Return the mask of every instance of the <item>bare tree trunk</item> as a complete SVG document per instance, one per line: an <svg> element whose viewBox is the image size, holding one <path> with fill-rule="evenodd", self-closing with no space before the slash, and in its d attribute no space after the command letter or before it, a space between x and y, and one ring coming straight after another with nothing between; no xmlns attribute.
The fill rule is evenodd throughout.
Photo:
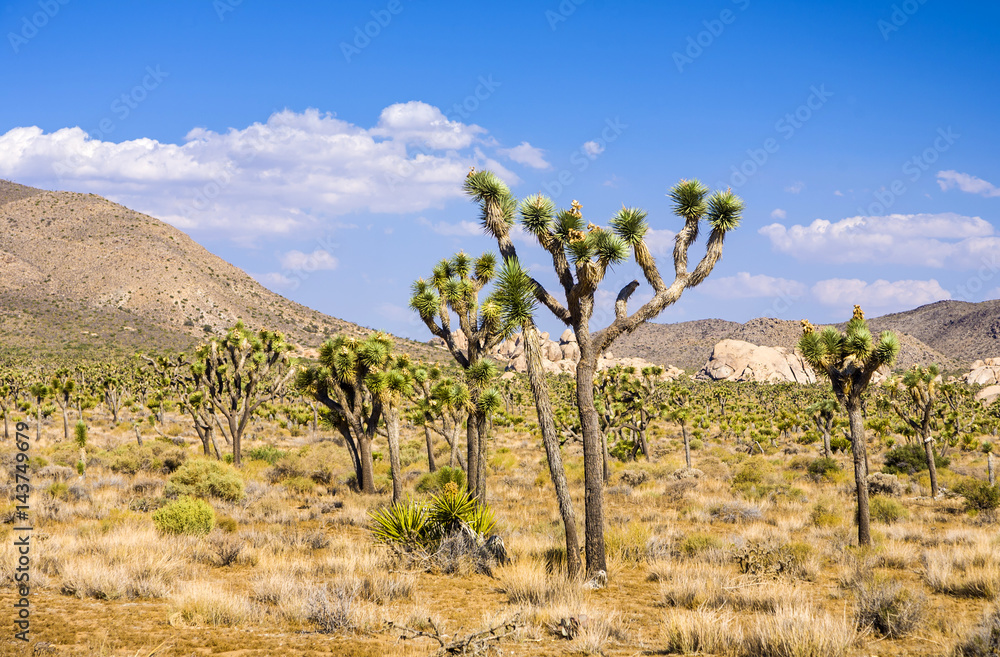
<svg viewBox="0 0 1000 657"><path fill-rule="evenodd" d="M995 475L993 461L992 452L988 452L987 455L988 477L988 481L991 486L995 484Z"/></svg>
<svg viewBox="0 0 1000 657"><path fill-rule="evenodd" d="M845 401L845 405L850 422L852 449L856 483L857 505L857 517L859 545L866 546L871 545L869 501L867 482L867 476L868 472L865 433L860 400L852 396L848 396Z"/></svg>
<svg viewBox="0 0 1000 657"><path fill-rule="evenodd" d="M567 567L569 577L576 577L580 570L581 565L575 515L562 461L559 443L559 437L555 426L549 393L544 377L539 340L536 328L530 325L524 327L522 332L525 342L526 363L532 392L536 402L536 407L551 477L553 482L565 531Z"/></svg>
<svg viewBox="0 0 1000 657"><path fill-rule="evenodd" d="M358 436L361 470L358 485L360 492L367 494L375 494L372 449L372 438L366 435Z"/></svg>
<svg viewBox="0 0 1000 657"><path fill-rule="evenodd" d="M138 445L140 447L144 446L143 445L143 443L138 424L134 426L134 427Z"/></svg>
<svg viewBox="0 0 1000 657"><path fill-rule="evenodd" d="M592 354L592 348L577 330L578 342L582 352L576 375L576 394L583 438L585 481L585 542L587 574L594 577L600 571L607 572L606 553L604 535L603 491L602 434L594 402L594 382L595 364L589 361L596 361L596 355Z"/></svg>
<svg viewBox="0 0 1000 657"><path fill-rule="evenodd" d="M831 445L830 430L823 430L822 433L823 437L824 451L824 455L826 458L830 458L832 453Z"/></svg>
<svg viewBox="0 0 1000 657"><path fill-rule="evenodd" d="M929 430L924 429L926 435L922 436L929 472L932 498L938 497L938 482L933 447L933 439L929 434Z"/></svg>
<svg viewBox="0 0 1000 657"><path fill-rule="evenodd" d="M392 500L394 504L400 502L402 497L402 473L399 440L399 411L386 404L385 413L389 457L392 480Z"/></svg>
<svg viewBox="0 0 1000 657"><path fill-rule="evenodd" d="M424 427L425 438L427 446L428 462L428 468L430 473L434 473L437 470L434 455L434 450L432 437L430 427L425 424Z"/></svg>
<svg viewBox="0 0 1000 657"><path fill-rule="evenodd" d="M466 474L467 482L467 488L471 497L479 499L478 465L479 459L479 451L478 424L475 411L470 411L467 422L467 470Z"/></svg>
<svg viewBox="0 0 1000 657"><path fill-rule="evenodd" d="M681 426L684 448L686 466L687 470L692 468L691 457L690 442L686 427L686 423L681 422Z"/></svg>

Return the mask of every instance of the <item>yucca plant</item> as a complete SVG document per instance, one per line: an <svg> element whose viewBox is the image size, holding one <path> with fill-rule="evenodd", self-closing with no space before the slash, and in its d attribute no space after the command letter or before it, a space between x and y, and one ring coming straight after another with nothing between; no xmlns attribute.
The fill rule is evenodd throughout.
<svg viewBox="0 0 1000 657"><path fill-rule="evenodd" d="M378 542L397 545L406 549L412 549L424 546L428 538L428 517L426 509L423 505L412 500L408 500L375 510L369 514L372 522L371 531Z"/></svg>
<svg viewBox="0 0 1000 657"><path fill-rule="evenodd" d="M460 489L452 481L445 485L441 494L432 496L428 514L431 521L444 537L460 530L463 524L468 525L469 521L476 509L477 503L467 492Z"/></svg>
<svg viewBox="0 0 1000 657"><path fill-rule="evenodd" d="M867 486L868 471L865 432L861 399L877 369L894 363L900 347L899 338L892 332L882 332L876 344L859 305L855 305L854 314L843 333L830 326L818 332L807 320L803 320L803 335L797 345L805 360L819 372L827 375L830 379L835 397L845 409L849 418L856 484L858 536L860 545L871 545L870 521Z"/></svg>

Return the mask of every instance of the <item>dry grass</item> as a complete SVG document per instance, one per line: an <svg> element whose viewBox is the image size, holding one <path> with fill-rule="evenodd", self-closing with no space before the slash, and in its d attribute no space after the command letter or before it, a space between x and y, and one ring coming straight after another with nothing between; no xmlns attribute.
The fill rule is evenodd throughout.
<svg viewBox="0 0 1000 657"><path fill-rule="evenodd" d="M240 627L252 623L259 615L251 603L246 597L220 587L217 583L209 581L186 582L179 586L177 592L171 596L169 618L171 624L187 626Z"/></svg>

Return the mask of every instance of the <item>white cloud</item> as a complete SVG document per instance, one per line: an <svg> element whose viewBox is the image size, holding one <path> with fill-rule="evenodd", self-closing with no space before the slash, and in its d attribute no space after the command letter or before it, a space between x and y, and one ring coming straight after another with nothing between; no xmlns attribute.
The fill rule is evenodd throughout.
<svg viewBox="0 0 1000 657"><path fill-rule="evenodd" d="M740 272L733 276L717 278L709 278L697 288L714 297L725 299L733 299L759 297L799 297L806 293L806 286L797 281L760 274L752 275L748 272Z"/></svg>
<svg viewBox="0 0 1000 657"><path fill-rule="evenodd" d="M275 292L288 292L296 290L299 286L301 281L299 279L277 272L260 274L252 274L252 277L267 288Z"/></svg>
<svg viewBox="0 0 1000 657"><path fill-rule="evenodd" d="M537 169L547 169L551 167L551 164L545 160L543 150L532 146L526 141L515 147L508 149L499 149L498 152L515 162Z"/></svg>
<svg viewBox="0 0 1000 657"><path fill-rule="evenodd" d="M942 190L946 191L956 186L961 191L968 193L977 194L986 197L995 197L1000 196L1000 188L987 181L966 173L962 173L952 170L937 172L937 181Z"/></svg>
<svg viewBox="0 0 1000 657"><path fill-rule="evenodd" d="M592 157L597 156L605 150L605 146L604 146L596 141L587 141L582 146L582 150L588 155Z"/></svg>
<svg viewBox="0 0 1000 657"><path fill-rule="evenodd" d="M779 208L772 211L770 215L772 219L785 219L787 215L786 211Z"/></svg>
<svg viewBox="0 0 1000 657"><path fill-rule="evenodd" d="M434 223L423 217L419 217L417 221L419 224L429 228L435 233L445 236L480 236L484 234L483 228L477 223L470 221L461 221L457 223L450 223L442 221Z"/></svg>
<svg viewBox="0 0 1000 657"><path fill-rule="evenodd" d="M801 192L805 187L805 183L801 181L797 181L792 184L786 187L785 186L785 191L793 194L797 194Z"/></svg>
<svg viewBox="0 0 1000 657"><path fill-rule="evenodd" d="M338 265L338 260L328 252L321 249L316 249L310 255L297 250L293 250L284 254L281 259L281 265L285 270L311 272L325 270L334 270Z"/></svg>
<svg viewBox="0 0 1000 657"><path fill-rule="evenodd" d="M807 262L903 264L964 269L980 266L982 259L1000 248L1000 238L995 236L993 226L979 217L969 217L951 213L940 214L892 215L873 217L853 217L834 222L817 219L807 226L799 225L787 226L777 223L762 227L758 232L770 240L774 250Z"/></svg>
<svg viewBox="0 0 1000 657"><path fill-rule="evenodd" d="M844 195L840 190L835 190L834 193L834 195L841 197L845 196Z"/></svg>
<svg viewBox="0 0 1000 657"><path fill-rule="evenodd" d="M909 309L937 301L951 298L951 294L940 285L937 280L901 280L893 282L881 279L871 283L858 279L828 279L816 283L812 288L813 295L822 304L836 307L848 314L855 304L859 304L867 311L890 312Z"/></svg>
<svg viewBox="0 0 1000 657"><path fill-rule="evenodd" d="M652 255L659 257L666 256L673 253L676 233L667 229L653 229L651 228L646 231L645 240L647 247Z"/></svg>
<svg viewBox="0 0 1000 657"><path fill-rule="evenodd" d="M300 113L289 110L274 113L264 122L219 133L199 127L191 130L178 145L145 138L116 143L92 139L78 126L46 133L37 127L15 128L0 136L0 176L25 184L97 193L188 230L212 230L247 240L263 234L289 233L328 223L331 217L358 212L391 213L419 212L463 195L461 185L470 167L490 167L511 186L521 181L482 149L489 148L483 127L447 120L438 108L416 101L387 106L375 127L366 129L312 108Z"/></svg>

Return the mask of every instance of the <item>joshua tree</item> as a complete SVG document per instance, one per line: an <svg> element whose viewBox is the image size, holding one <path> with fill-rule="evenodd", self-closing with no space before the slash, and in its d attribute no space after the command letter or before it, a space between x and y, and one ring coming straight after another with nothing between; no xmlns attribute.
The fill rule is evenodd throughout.
<svg viewBox="0 0 1000 657"><path fill-rule="evenodd" d="M867 480L868 468L862 404L862 397L877 369L894 363L900 347L898 337L892 332L882 332L876 345L859 306L855 306L854 316L848 323L844 334L831 326L817 333L807 320L803 320L803 334L798 346L804 357L817 371L826 373L830 379L835 397L848 414L854 466L857 500L857 517L859 545L871 545L871 540Z"/></svg>
<svg viewBox="0 0 1000 657"><path fill-rule="evenodd" d="M891 378L886 384L889 389L888 403L893 410L919 437L924 446L929 472L932 497L938 497L938 485L933 446L934 439L931 435L931 422L938 399L937 379L940 372L937 365L933 364L926 368L918 365L905 373L902 379L902 391L897 380ZM900 397L904 389L909 398L906 409L901 403Z"/></svg>
<svg viewBox="0 0 1000 657"><path fill-rule="evenodd" d="M824 448L824 456L828 458L831 456L831 445L830 438L838 405L837 401L833 399L823 399L809 406L806 411L812 418L822 436Z"/></svg>
<svg viewBox="0 0 1000 657"><path fill-rule="evenodd" d="M665 283L644 239L649 227L644 210L623 207L610 221L610 230L584 222L580 204L574 201L570 210L556 211L553 201L541 195L530 196L518 204L506 185L490 171L470 172L465 182L466 193L480 205L482 225L497 241L502 259L518 259L511 235L515 212L520 212L522 226L549 253L566 301L565 305L533 278L534 296L560 320L574 330L581 353L576 372L576 393L584 444L587 572L593 575L607 570L604 537L602 438L594 398L594 376L598 359L620 335L631 332L678 300L685 289L699 284L707 277L722 254L725 234L738 226L744 202L730 191L720 191L708 198L708 189L696 180L681 182L670 191L675 213L685 220L675 239L673 255L674 281ZM637 279L623 287L616 297L614 322L593 334L590 325L595 306L595 294L608 269L626 260L630 250L654 294L652 298L630 316L627 309L628 300L639 286ZM688 251L698 235L702 219L707 219L711 229L704 255L692 272L688 268Z"/></svg>
<svg viewBox="0 0 1000 657"><path fill-rule="evenodd" d="M568 575L574 578L580 570L579 544L574 510L561 457L560 446L549 392L545 380L539 335L533 319L535 306L534 285L530 277L515 259L507 259L500 273L497 285L497 297L502 312L503 324L508 333L519 327L524 341L527 372L536 408L549 468L565 530Z"/></svg>
<svg viewBox="0 0 1000 657"><path fill-rule="evenodd" d="M455 468L457 463L463 470L467 467L459 449L459 436L463 422L468 415L471 399L468 387L463 383L451 377L443 377L440 368L433 366L429 368L418 366L413 370L415 395L414 399L415 405L410 415L410 419L415 425L423 427L427 444L429 472L435 472L437 467L434 458L432 432L440 434L450 446L449 467Z"/></svg>
<svg viewBox="0 0 1000 657"><path fill-rule="evenodd" d="M36 441L39 441L41 436L41 423L43 412L42 406L43 402L53 394L52 388L43 383L35 383L30 386L29 393L35 401L36 407Z"/></svg>
<svg viewBox="0 0 1000 657"><path fill-rule="evenodd" d="M402 470L400 452L400 419L403 402L413 393L413 380L408 355L397 356L390 368L384 371L371 373L365 383L373 396L379 399L382 405L385 422L393 489L393 505L402 501Z"/></svg>
<svg viewBox="0 0 1000 657"><path fill-rule="evenodd" d="M242 322L238 322L224 338L212 340L196 352L197 360L190 366L196 385L204 394L204 400L211 404L216 413L226 419L226 425L219 424L232 441L233 465L241 466L241 438L253 413L260 405L277 397L295 373L288 356L291 348L281 333L265 330L254 333L245 327Z"/></svg>
<svg viewBox="0 0 1000 657"><path fill-rule="evenodd" d="M64 428L64 440L69 441L69 433L68 412L76 386L75 382L70 376L69 369L61 368L54 375L51 382L51 387L52 395L56 402L62 412Z"/></svg>
<svg viewBox="0 0 1000 657"><path fill-rule="evenodd" d="M450 260L443 260L435 267L430 281L419 279L413 284L410 305L419 315L432 334L443 340L454 359L465 370L471 395L467 426L467 483L470 494L481 502L485 502L486 454L490 415L499 408L501 401L498 391L491 386L496 367L486 357L489 351L500 342L497 304L491 296L479 305L479 293L495 276L496 260L493 254L485 253L475 260L463 253L458 253ZM458 338L451 331L451 315L453 311L459 322Z"/></svg>

